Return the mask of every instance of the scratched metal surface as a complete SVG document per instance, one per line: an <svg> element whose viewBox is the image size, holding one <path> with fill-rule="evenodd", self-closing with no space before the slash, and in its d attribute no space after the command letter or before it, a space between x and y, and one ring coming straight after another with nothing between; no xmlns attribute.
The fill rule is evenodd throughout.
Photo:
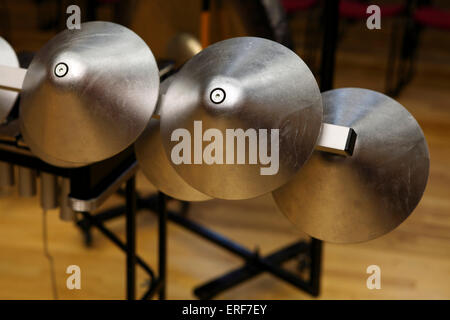
<svg viewBox="0 0 450 320"><path fill-rule="evenodd" d="M352 127L356 132L357 136L353 157L344 157L315 151L312 157L291 182L272 193L280 210L301 230L314 237L327 241L339 243L361 242L376 238L393 230L409 216L420 201L427 183L429 168L429 155L427 143L420 127L414 118L404 107L394 100L380 93L370 90L354 88L342 88L323 93L324 111L324 121L333 124Z"/></svg>
<svg viewBox="0 0 450 320"><path fill-rule="evenodd" d="M267 129L270 143L270 129L279 129L279 172L274 175L261 175L260 167L268 167L258 160L258 164L249 164L248 158L245 164L186 164L174 165L175 169L182 178L196 189L212 197L232 200L252 198L270 192L287 182L297 172L312 153L319 134L322 122L322 104L320 92L313 75L301 58L287 48L275 42L261 38L241 37L219 42L208 47L188 61L177 74L169 88L161 106L161 135L168 158L176 142L171 142L171 133L178 128L187 128L194 138L194 121L202 120L203 132L210 128L217 129L223 134L225 144L226 129ZM222 103L212 103L210 94L217 88L223 89L227 95ZM192 155L196 152L191 139ZM247 159L249 152L247 143L246 150ZM224 158L227 151L224 147ZM203 148L209 143L205 142Z"/></svg>
<svg viewBox="0 0 450 320"><path fill-rule="evenodd" d="M132 144L143 131L155 109L159 87L159 77L156 62L151 51L142 39L132 31L122 26L107 22L89 22L81 25L81 30L66 30L59 34L45 45L37 54L29 67L21 95L20 114L20 125L25 137L33 152L49 163L57 165L66 163L82 165L107 159L122 151ZM55 76L54 70L62 62L68 66L68 73L62 77Z"/></svg>
<svg viewBox="0 0 450 320"><path fill-rule="evenodd" d="M204 201L212 198L196 190L181 178L172 166L165 152L160 133L160 121L157 119L151 119L145 130L138 139L135 144L135 151L139 166L148 180L159 190L176 199L187 201ZM159 107L165 97L166 92L169 85L174 80L176 75L172 75L161 83L160 88L160 96L157 105L157 109L154 114L159 114Z"/></svg>

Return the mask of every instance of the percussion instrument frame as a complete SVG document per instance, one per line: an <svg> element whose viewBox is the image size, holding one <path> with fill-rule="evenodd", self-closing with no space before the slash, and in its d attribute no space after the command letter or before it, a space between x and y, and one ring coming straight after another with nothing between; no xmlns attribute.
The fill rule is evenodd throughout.
<svg viewBox="0 0 450 320"><path fill-rule="evenodd" d="M201 299L211 298L224 291L263 272L267 272L314 296L319 296L322 250L322 241L312 238L310 242L298 241L262 258L257 251L253 252L217 233L185 217L190 204L184 201L180 212L175 212L167 209L168 197L161 193L142 199L136 191L134 171L136 160L131 147L110 159L79 168L62 168L49 165L36 157L21 143L18 135L13 138L4 139L0 132L0 161L6 162L70 179L72 204L77 203L78 209L85 207L80 213L83 217L76 222L85 235L86 244L92 244L91 228L95 227L126 254L126 299L136 299L136 279L135 266L140 265L150 277L150 286L141 299L148 299L158 293L160 299L165 299L166 294L167 242L167 224L169 220L183 227L206 240L242 258L245 262L244 266L196 288L193 292ZM149 209L158 214L158 275L136 253L136 213L141 209ZM338 24L338 11L339 1L325 1L324 16L325 22L320 81L321 92L332 89L333 76ZM281 263L300 255L309 265L309 276L307 280L282 268ZM125 197L125 205L113 208L93 215L91 210L96 208L110 195L116 191ZM119 239L103 222L125 214L126 222L126 243ZM126 182L125 192L121 191L120 186Z"/></svg>

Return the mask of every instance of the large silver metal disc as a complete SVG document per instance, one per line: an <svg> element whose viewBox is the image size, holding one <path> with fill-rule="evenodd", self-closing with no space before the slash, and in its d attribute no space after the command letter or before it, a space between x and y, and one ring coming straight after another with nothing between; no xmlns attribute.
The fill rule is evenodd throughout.
<svg viewBox="0 0 450 320"><path fill-rule="evenodd" d="M4 121L12 109L16 101L18 96L18 92L9 91L9 90L0 89L0 123ZM4 38L0 37L0 65L12 67L19 67L19 62L16 54L14 50Z"/></svg>
<svg viewBox="0 0 450 320"><path fill-rule="evenodd" d="M312 236L326 241L338 243L352 243L370 240L390 232L408 217L420 201L427 182L429 169L429 152L422 130L414 118L404 107L394 100L380 93L365 89L351 88L342 88L323 93L324 111L324 122L353 128L358 135L352 156L344 157L316 151L308 162L289 183L273 192L274 199L282 212L300 229Z"/></svg>
<svg viewBox="0 0 450 320"><path fill-rule="evenodd" d="M186 201L204 201L212 198L198 191L185 182L178 174L171 165L166 155L162 142L160 132L160 121L156 119L151 119L147 127L135 143L135 151L139 166L149 180L157 189L174 198ZM156 112L160 112L160 107L167 91L169 85L177 75L173 75L161 83L160 90L160 95Z"/></svg>
<svg viewBox="0 0 450 320"><path fill-rule="evenodd" d="M199 191L215 198L230 199L243 199L252 198L274 190L291 179L309 157L312 152L319 134L322 121L322 103L319 89L311 72L303 61L289 49L273 41L251 37L243 37L222 41L205 49L188 61L177 74L170 86L161 107L161 134L166 153L174 168L185 181ZM227 139L227 130L232 135L242 130L240 136L243 147L239 149L237 139ZM184 129L191 135L191 141L174 137ZM186 141L190 149L190 156L182 152L176 153ZM182 157L184 162L174 161L172 153ZM206 133L205 141L201 141L202 133ZM247 139L242 133L249 133ZM272 159L266 159L270 154Z"/></svg>
<svg viewBox="0 0 450 320"><path fill-rule="evenodd" d="M158 97L159 83L158 67L151 51L142 39L129 29L113 23L105 22L89 22L81 25L81 30L67 30L59 34L45 45L34 58L25 77L20 106L20 118L21 130L26 132L33 140L29 145L34 153L48 155L47 159L54 159L72 163L85 164L100 161L111 157L122 151L132 144L144 130L154 111Z"/></svg>

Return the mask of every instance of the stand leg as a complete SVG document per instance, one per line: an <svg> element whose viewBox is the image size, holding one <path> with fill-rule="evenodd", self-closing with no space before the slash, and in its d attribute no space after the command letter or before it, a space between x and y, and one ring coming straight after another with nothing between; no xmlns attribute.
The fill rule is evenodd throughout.
<svg viewBox="0 0 450 320"><path fill-rule="evenodd" d="M166 197L161 191L158 195L158 207L159 239L159 278L160 282L159 299L164 301L166 298L166 287L167 281L166 277L167 251L167 218L166 201Z"/></svg>
<svg viewBox="0 0 450 320"><path fill-rule="evenodd" d="M136 291L136 276L135 272L136 258L136 200L135 179L134 176L128 180L126 184L126 275L127 273L126 279L127 287L126 292L128 300L134 300Z"/></svg>
<svg viewBox="0 0 450 320"><path fill-rule="evenodd" d="M254 264L247 262L245 265L226 274L208 282L194 289L194 294L200 299L211 299L221 293L255 277L263 272L263 270ZM275 252L262 259L268 263L279 266L283 263L294 258L302 253L307 253L309 250L309 244L303 241L300 241Z"/></svg>
<svg viewBox="0 0 450 320"><path fill-rule="evenodd" d="M320 88L322 92L331 90L333 87L337 41L339 26L339 7L340 1L336 0L326 0L324 10L325 25L324 28L324 39L322 53L320 84ZM311 290L311 294L315 296L319 296L320 286L321 258L322 252L322 241L313 238L310 245L311 255L310 277L309 286Z"/></svg>
<svg viewBox="0 0 450 320"><path fill-rule="evenodd" d="M311 291L310 293L314 296L318 296L320 292L320 281L321 269L322 247L322 241L314 238L312 238L310 244L310 251L311 249L310 255L311 259L310 270L310 283Z"/></svg>
<svg viewBox="0 0 450 320"><path fill-rule="evenodd" d="M305 281L294 274L273 263L266 259L263 259L253 252L234 242L227 238L208 229L197 223L183 217L178 214L168 211L168 218L173 222L183 227L201 237L244 259L249 264L265 272L268 272L277 277L289 283L298 288L307 292L311 292L310 283Z"/></svg>

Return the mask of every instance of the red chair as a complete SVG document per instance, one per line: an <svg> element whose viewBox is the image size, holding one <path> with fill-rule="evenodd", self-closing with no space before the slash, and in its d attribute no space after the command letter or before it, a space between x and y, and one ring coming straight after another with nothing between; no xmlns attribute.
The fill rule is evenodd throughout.
<svg viewBox="0 0 450 320"><path fill-rule="evenodd" d="M422 7L415 10L413 18L416 22L425 27L429 27L444 30L450 30L450 11L442 10L437 8L431 7Z"/></svg>

